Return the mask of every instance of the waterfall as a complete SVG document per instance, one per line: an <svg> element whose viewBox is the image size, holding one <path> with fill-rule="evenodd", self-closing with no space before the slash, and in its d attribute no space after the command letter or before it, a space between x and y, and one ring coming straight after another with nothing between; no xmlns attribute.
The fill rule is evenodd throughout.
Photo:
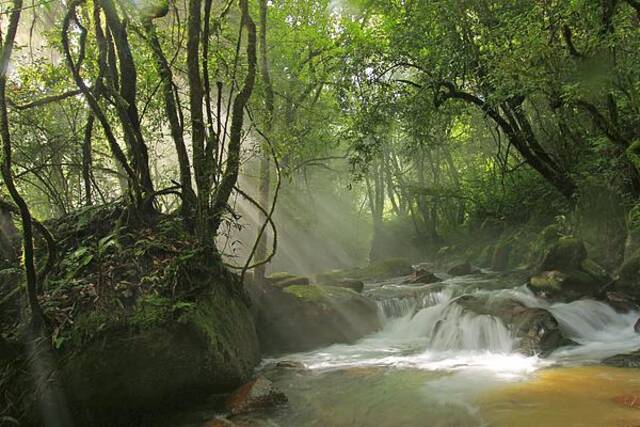
<svg viewBox="0 0 640 427"><path fill-rule="evenodd" d="M514 340L509 330L500 319L487 315L479 315L466 311L453 300L461 293L459 289L453 287L412 297L398 297L377 301L386 325L384 329L379 335L388 339L409 338L415 339L420 338L426 339L425 348L432 351L466 350L473 351L490 351L498 353L510 353L514 346Z"/></svg>
<svg viewBox="0 0 640 427"><path fill-rule="evenodd" d="M638 318L639 314L633 311L626 313L618 313L611 307L601 302L590 300L580 300L569 303L561 303L553 304L548 308L557 320L564 335L581 345L556 351L553 356L560 360L598 360L612 355L634 351L640 348L640 334L635 332L634 325Z"/></svg>
<svg viewBox="0 0 640 427"><path fill-rule="evenodd" d="M422 309L449 302L451 300L462 293L461 288L457 286L452 285L446 288L439 286L429 285L421 287L396 285L391 285L381 290L377 289L367 295L374 298L379 308L384 323L396 318L404 317L408 315L414 315Z"/></svg>
<svg viewBox="0 0 640 427"><path fill-rule="evenodd" d="M497 353L510 353L513 348L514 340L509 330L500 319L487 315L478 315L465 312L462 307L454 303L448 305L440 317L432 325L432 330L429 340L428 348L433 351L468 350L476 351L485 350Z"/></svg>

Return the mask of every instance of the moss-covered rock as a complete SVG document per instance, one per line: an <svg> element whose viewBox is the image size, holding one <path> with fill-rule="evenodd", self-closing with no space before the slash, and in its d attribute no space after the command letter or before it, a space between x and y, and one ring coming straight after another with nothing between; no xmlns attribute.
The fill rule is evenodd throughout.
<svg viewBox="0 0 640 427"><path fill-rule="evenodd" d="M480 273L480 270L474 268L468 261L455 265L448 270L448 274L455 276L461 276Z"/></svg>
<svg viewBox="0 0 640 427"><path fill-rule="evenodd" d="M276 272L278 273L273 273L266 277L267 280L271 285L276 286L283 288L288 286L297 285L307 285L311 283L308 277L293 274L285 272Z"/></svg>
<svg viewBox="0 0 640 427"><path fill-rule="evenodd" d="M429 284L436 283L442 280L434 274L434 273L427 269L423 267L418 267L408 279L403 283L410 284Z"/></svg>
<svg viewBox="0 0 640 427"><path fill-rule="evenodd" d="M225 269L216 254L203 249L177 218L170 216L159 216L153 226L146 224L117 225L122 212L118 205L92 208L58 220L51 228L59 244L59 258L50 275L41 299L50 329L46 339L33 340L26 322L2 331L3 335L27 344L28 352L23 351L10 362L13 367L7 371L0 370L0 382L12 391L11 396L0 395L0 407L10 400L13 409L9 415L28 425L42 425L37 407L64 408L76 425L108 426L152 425L150 418L165 410L215 392L231 391L249 378L260 357L258 340L249 306L249 299L237 277ZM70 425L64 419L59 425Z"/></svg>
<svg viewBox="0 0 640 427"><path fill-rule="evenodd" d="M250 289L257 311L256 325L262 350L270 354L310 350L319 347L339 343L348 343L356 340L379 329L381 325L376 304L365 296L345 287L312 285L302 286L292 286L282 289L270 286L254 286Z"/></svg>
<svg viewBox="0 0 640 427"><path fill-rule="evenodd" d="M618 270L617 275L617 279L615 283L615 289L628 295L636 300L640 300L640 253L637 253L625 261Z"/></svg>
<svg viewBox="0 0 640 427"><path fill-rule="evenodd" d="M323 284L327 285L339 287L346 288L350 289L358 293L362 293L364 289L364 282L360 280L356 279L343 279L336 282L329 284Z"/></svg>
<svg viewBox="0 0 640 427"><path fill-rule="evenodd" d="M574 237L562 237L553 245L547 250L539 267L540 271L550 271L554 270L563 271L580 270L582 264L587 258L587 250L583 241Z"/></svg>
<svg viewBox="0 0 640 427"><path fill-rule="evenodd" d="M533 276L529 279L528 286L532 291L538 295L557 301L570 301L586 297L595 297L605 283L587 272L578 269L566 271L544 271Z"/></svg>
<svg viewBox="0 0 640 427"><path fill-rule="evenodd" d="M329 272L318 274L316 278L317 283L332 283L344 279L356 279L363 280L380 279L378 280L408 275L412 273L412 263L406 258L391 258L383 260L372 262L367 267L341 270L334 270Z"/></svg>
<svg viewBox="0 0 640 427"><path fill-rule="evenodd" d="M209 294L198 299L191 310L177 322L157 323L148 318L147 328L134 332L127 330L109 331L88 345L68 352L62 360L61 376L67 399L73 412L91 421L91 425L98 425L101 419L109 419L109 425L117 425L118 419L113 418L114 413L124 421L130 422L146 411L165 409L187 398L214 392L228 392L250 378L253 369L260 360L258 340L250 314L245 302L221 286L211 289Z"/></svg>
<svg viewBox="0 0 640 427"><path fill-rule="evenodd" d="M537 294L554 300L569 301L585 297L593 297L597 296L610 279L606 271L594 261L588 258L587 250L583 241L574 237L562 237L546 251L538 270L529 280L528 287Z"/></svg>

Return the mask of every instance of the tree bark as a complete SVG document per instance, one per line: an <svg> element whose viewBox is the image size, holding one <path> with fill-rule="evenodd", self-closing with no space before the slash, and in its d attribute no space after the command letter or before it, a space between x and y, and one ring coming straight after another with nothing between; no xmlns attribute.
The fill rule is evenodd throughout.
<svg viewBox="0 0 640 427"><path fill-rule="evenodd" d="M170 130L176 150L178 161L181 187L183 196L182 200L183 216L190 217L195 203L195 194L192 187L190 163L184 137L183 129L181 125L178 112L177 95L174 89L173 74L166 57L163 52L157 35L155 26L151 20L145 20L143 24L147 35L149 44L151 48L156 63L156 67L161 80L162 92L165 110L169 123Z"/></svg>
<svg viewBox="0 0 640 427"><path fill-rule="evenodd" d="M13 181L12 164L12 149L6 98L7 69L12 52L23 3L22 0L14 0L7 30L2 46L2 52L0 56L0 137L2 141L2 176L8 191L19 209L22 223L23 243L23 260L25 270L28 300L32 315L32 325L35 331L41 330L44 325L45 316L37 297L38 279L35 264L32 218L27 204L18 191Z"/></svg>
<svg viewBox="0 0 640 427"><path fill-rule="evenodd" d="M242 137L242 131L244 120L244 110L253 91L255 82L257 57L256 46L257 41L255 24L251 18L249 11L248 0L240 0L240 7L242 14L242 24L247 28L247 44L246 48L248 67L242 88L236 96L233 103L229 143L227 153L227 160L225 170L217 190L212 212L214 221L213 232L216 233L220 225L227 206L228 200L236 184L239 172L240 162L240 153Z"/></svg>
<svg viewBox="0 0 640 427"><path fill-rule="evenodd" d="M85 205L90 206L93 204L92 189L92 173L91 169L92 163L92 134L95 120L95 116L90 112L85 126L83 143L82 146L82 172L84 191Z"/></svg>
<svg viewBox="0 0 640 427"><path fill-rule="evenodd" d="M261 60L261 76L264 87L264 92L266 115L264 131L267 135L271 132L273 123L274 101L274 94L270 74L268 57L267 36L268 12L268 4L267 0L260 0L260 35L259 39ZM264 207L268 206L270 199L270 182L271 170L268 149L265 145L261 153L259 173L259 194L258 201ZM265 229L260 239L256 251L256 257L259 262L267 257L269 236ZM254 277L257 283L264 282L266 269L266 264L261 264L254 270Z"/></svg>

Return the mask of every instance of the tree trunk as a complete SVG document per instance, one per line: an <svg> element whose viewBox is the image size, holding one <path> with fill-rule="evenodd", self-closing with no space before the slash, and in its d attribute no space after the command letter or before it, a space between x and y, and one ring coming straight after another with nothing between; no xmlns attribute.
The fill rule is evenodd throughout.
<svg viewBox="0 0 640 427"><path fill-rule="evenodd" d="M29 208L14 184L12 168L12 150L7 109L6 94L7 72L23 4L21 0L14 0L13 7L5 37L2 46L2 53L0 57L0 137L2 141L2 176L8 191L19 209L22 223L23 243L23 257L26 279L28 300L32 315L32 325L35 331L41 330L44 325L44 314L37 297L38 279L35 265L32 218Z"/></svg>
<svg viewBox="0 0 640 427"><path fill-rule="evenodd" d="M182 129L179 118L177 102L177 94L174 87L173 74L159 42L154 24L150 19L143 23L154 58L156 63L156 67L161 80L163 100L166 114L168 118L170 130L177 154L182 192L182 204L183 216L187 217L191 216L195 201L195 194L192 187L190 163Z"/></svg>
<svg viewBox="0 0 640 427"><path fill-rule="evenodd" d="M91 169L92 165L92 135L95 117L90 111L85 128L82 149L82 173L84 188L85 205L89 206L93 204L92 191L92 173Z"/></svg>
<svg viewBox="0 0 640 427"><path fill-rule="evenodd" d="M260 35L259 40L261 60L261 75L264 88L264 93L266 112L266 117L264 131L266 135L270 134L272 129L274 106L274 95L270 75L269 65L267 53L267 37L268 9L267 0L260 0ZM259 177L259 194L258 201L266 210L270 202L270 180L271 170L267 142L265 141L263 145L262 156L260 160ZM266 229L261 237L256 250L256 260L261 261L267 257L269 236ZM264 282L266 269L266 263L255 268L254 277L256 282L260 283Z"/></svg>

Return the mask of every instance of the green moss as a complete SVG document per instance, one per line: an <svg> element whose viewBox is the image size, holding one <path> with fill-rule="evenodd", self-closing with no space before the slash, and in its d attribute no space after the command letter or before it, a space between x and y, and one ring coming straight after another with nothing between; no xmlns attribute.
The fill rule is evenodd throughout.
<svg viewBox="0 0 640 427"><path fill-rule="evenodd" d="M275 286L284 287L292 285L308 285L310 282L309 278L284 272L277 273L273 273L266 278L270 282Z"/></svg>
<svg viewBox="0 0 640 427"><path fill-rule="evenodd" d="M83 343L91 340L109 327L109 325L113 323L113 319L109 317L106 313L99 311L92 311L78 317L75 322L74 327L68 335L53 336L53 343L56 348L60 348L66 340L70 340L74 347L80 346Z"/></svg>
<svg viewBox="0 0 640 427"><path fill-rule="evenodd" d="M295 285L284 288L284 292L304 300L311 301L320 301L328 299L341 299L353 297L353 295L357 295L357 293L351 289L332 286L309 285L305 286L301 285Z"/></svg>
<svg viewBox="0 0 640 427"><path fill-rule="evenodd" d="M275 272L270 274L265 278L268 280L272 282L277 282L291 278L296 276L290 273L286 272Z"/></svg>
<svg viewBox="0 0 640 427"><path fill-rule="evenodd" d="M583 271L590 275L599 281L604 282L602 283L609 281L610 277L606 270L600 265L593 260L588 258L582 262L581 267L582 271Z"/></svg>
<svg viewBox="0 0 640 427"><path fill-rule="evenodd" d="M401 258L391 258L371 263L367 267L342 270L335 270L317 275L317 282L324 283L333 283L346 278L363 280L372 279L384 279L407 275L412 272L411 262L406 258Z"/></svg>
<svg viewBox="0 0 640 427"><path fill-rule="evenodd" d="M144 295L139 300L135 306L134 312L130 319L132 326L144 329L147 329L165 322L170 319L172 311L172 304L169 298L156 295Z"/></svg>

